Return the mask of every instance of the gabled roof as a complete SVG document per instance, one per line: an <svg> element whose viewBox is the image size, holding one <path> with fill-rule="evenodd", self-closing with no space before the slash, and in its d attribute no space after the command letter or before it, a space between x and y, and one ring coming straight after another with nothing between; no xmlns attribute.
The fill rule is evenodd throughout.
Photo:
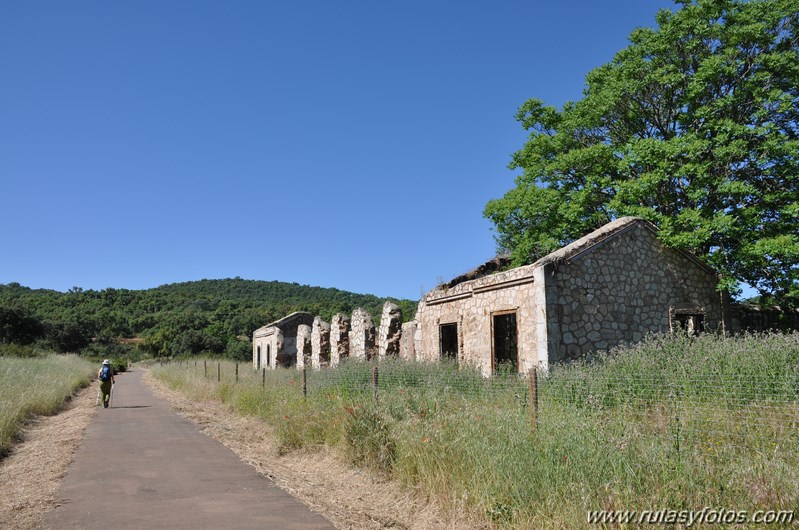
<svg viewBox="0 0 799 530"><path fill-rule="evenodd" d="M518 284L524 281L532 281L533 271L538 268L575 259L637 226L643 227L656 237L658 230L656 226L647 220L636 217L623 217L610 222L569 244L541 258L532 264L496 272L504 263L497 259L434 289L425 295L423 301L428 304L441 303L471 296L473 292ZM690 252L677 249L673 249L691 260L710 274L718 273Z"/></svg>
<svg viewBox="0 0 799 530"><path fill-rule="evenodd" d="M622 217L606 224L584 236L561 248L541 258L532 264L535 266L545 265L549 263L555 263L570 259L587 250L609 239L630 229L638 223L656 233L658 229L651 223L641 218L635 217Z"/></svg>
<svg viewBox="0 0 799 530"><path fill-rule="evenodd" d="M278 320L256 329L253 334L259 334L269 328L277 328L282 330L289 327L295 327L299 324L304 324L311 325L315 317L310 313L301 311L292 313Z"/></svg>
<svg viewBox="0 0 799 530"><path fill-rule="evenodd" d="M605 242L631 229L636 226L640 226L650 231L657 238L658 229L654 224L642 218L629 216L620 218L608 223L577 240L545 256L533 263L533 267L559 263L577 258L581 254L595 248ZM713 274L718 274L715 270L690 252L679 249L672 249L688 258L700 267Z"/></svg>

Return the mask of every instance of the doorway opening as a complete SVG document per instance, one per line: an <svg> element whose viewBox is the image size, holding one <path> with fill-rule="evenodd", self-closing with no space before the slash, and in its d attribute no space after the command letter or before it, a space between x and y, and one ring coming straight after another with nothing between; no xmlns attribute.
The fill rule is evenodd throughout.
<svg viewBox="0 0 799 530"><path fill-rule="evenodd" d="M518 371L518 359L517 316L515 311L492 314L492 369L495 371L505 368L509 369L513 371Z"/></svg>

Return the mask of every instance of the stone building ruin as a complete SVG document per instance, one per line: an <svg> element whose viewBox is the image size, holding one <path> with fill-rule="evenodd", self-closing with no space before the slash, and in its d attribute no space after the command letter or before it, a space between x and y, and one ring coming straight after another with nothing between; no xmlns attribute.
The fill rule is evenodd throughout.
<svg viewBox="0 0 799 530"><path fill-rule="evenodd" d="M341 313L337 313L331 318L330 343L330 367L336 367L344 359L349 356L349 345L350 317Z"/></svg>
<svg viewBox="0 0 799 530"><path fill-rule="evenodd" d="M295 312L279 320L257 329L253 332L253 365L254 369L268 368L273 369L279 366L289 366L296 364L297 354L297 331L299 325L312 325L314 316L306 312Z"/></svg>
<svg viewBox="0 0 799 530"><path fill-rule="evenodd" d="M372 317L368 312L360 308L356 308L353 312L350 325L349 338L350 356L357 359L368 360L374 356L375 352L375 328Z"/></svg>
<svg viewBox="0 0 799 530"><path fill-rule="evenodd" d="M487 376L504 364L522 373L536 366L546 370L550 363L574 359L621 345L639 342L648 333L681 330L692 334L707 331L736 332L740 330L760 331L773 328L799 329L799 313L756 310L740 304L731 304L727 293L717 289L719 279L716 272L690 253L666 247L657 238L657 227L640 218L625 217L610 223L529 265L509 269L509 260L496 259L427 293L419 302L415 320L403 323L400 308L392 302L385 302L377 334L371 315L358 307L350 317L340 313L333 316L330 325L308 313L295 313L253 332L253 364L255 368L312 364L315 369L338 366L347 357L363 360L393 355L408 361L438 361L444 358L476 366Z"/></svg>
<svg viewBox="0 0 799 530"><path fill-rule="evenodd" d="M407 361L412 361L416 360L416 347L414 341L417 330L417 321L403 322L400 333L399 354L400 358Z"/></svg>
<svg viewBox="0 0 799 530"><path fill-rule="evenodd" d="M312 330L311 326L304 324L297 325L296 346L296 365L299 370L310 364L312 351L311 344L311 336Z"/></svg>
<svg viewBox="0 0 799 530"><path fill-rule="evenodd" d="M320 317L318 316L314 318L311 333L311 364L314 369L319 369L329 365L330 357L330 338L331 326Z"/></svg>
<svg viewBox="0 0 799 530"><path fill-rule="evenodd" d="M399 306L392 302L388 301L384 303L377 338L378 355L383 356L399 356L400 348L400 341L402 329L402 312Z"/></svg>
<svg viewBox="0 0 799 530"><path fill-rule="evenodd" d="M423 297L419 304L416 317L421 334L421 346L416 352L417 358L430 361L446 357L478 366L487 376L504 363L521 372L537 367L547 368L551 362L578 358L592 352L640 341L646 333L683 329L695 332L706 330L724 330L726 295L717 290L718 275L690 253L665 247L657 238L655 226L642 219L627 217L614 221L529 265L438 287Z"/></svg>

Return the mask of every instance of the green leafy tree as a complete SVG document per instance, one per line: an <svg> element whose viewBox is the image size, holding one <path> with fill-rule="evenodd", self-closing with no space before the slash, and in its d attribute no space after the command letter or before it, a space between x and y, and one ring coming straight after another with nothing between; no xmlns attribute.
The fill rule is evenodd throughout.
<svg viewBox="0 0 799 530"><path fill-rule="evenodd" d="M45 327L42 321L30 312L27 308L16 305L6 307L0 306L0 343L13 343L25 345L30 344L44 336L45 331Z"/></svg>
<svg viewBox="0 0 799 530"><path fill-rule="evenodd" d="M799 307L799 68L799 0L683 0L678 11L661 10L657 15L658 29L640 28L631 33L629 47L617 53L611 62L588 73L583 98L557 109L533 98L522 105L516 117L531 135L523 148L514 154L509 168L524 170L506 196L488 203L483 214L496 225L498 249L511 252L516 264L529 262L620 216L633 215L648 219L658 226L663 243L694 252L723 274L723 287L734 290L741 281L756 287L763 300Z"/></svg>

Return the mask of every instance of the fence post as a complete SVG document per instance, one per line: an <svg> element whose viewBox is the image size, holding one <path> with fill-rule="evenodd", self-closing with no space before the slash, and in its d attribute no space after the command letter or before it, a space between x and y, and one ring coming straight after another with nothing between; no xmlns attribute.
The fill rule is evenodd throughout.
<svg viewBox="0 0 799 530"><path fill-rule="evenodd" d="M262 368L262 387L265 387L265 383L266 367Z"/></svg>
<svg viewBox="0 0 799 530"><path fill-rule="evenodd" d="M307 399L307 367L303 365L302 376L302 387L303 397Z"/></svg>
<svg viewBox="0 0 799 530"><path fill-rule="evenodd" d="M235 367L235 381L238 382L239 380L239 364L240 363L236 362Z"/></svg>
<svg viewBox="0 0 799 530"><path fill-rule="evenodd" d="M374 399L377 404L378 401L379 376L379 371L377 362L373 366L372 375L373 393Z"/></svg>
<svg viewBox="0 0 799 530"><path fill-rule="evenodd" d="M530 414L531 430L535 431L538 421L538 408L539 404L538 387L538 371L536 367L529 369L529 385L530 407Z"/></svg>
<svg viewBox="0 0 799 530"><path fill-rule="evenodd" d="M217 381L219 384L221 377L221 371L220 362L218 362L217 365Z"/></svg>
<svg viewBox="0 0 799 530"><path fill-rule="evenodd" d="M204 360L204 377L207 378L207 360Z"/></svg>

